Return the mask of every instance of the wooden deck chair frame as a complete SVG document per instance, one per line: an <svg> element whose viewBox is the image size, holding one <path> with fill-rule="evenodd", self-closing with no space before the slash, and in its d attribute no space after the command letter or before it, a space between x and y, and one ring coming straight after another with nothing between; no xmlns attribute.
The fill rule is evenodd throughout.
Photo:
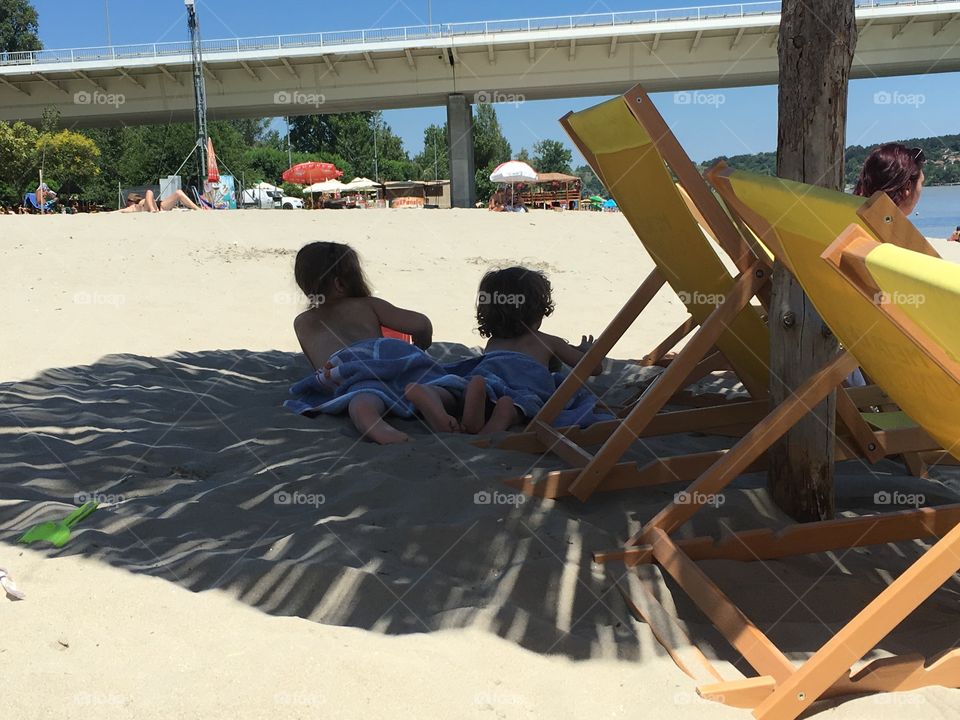
<svg viewBox="0 0 960 720"><path fill-rule="evenodd" d="M816 373L689 487L683 503L671 502L630 539L622 550L594 554L597 562L623 561L628 567L655 563L670 575L754 669L757 677L725 682L698 649L681 653L672 640L690 641L637 575L629 574L630 586L621 590L633 613L647 622L681 668L700 683L697 691L704 697L739 707L751 708L760 720L793 720L818 699L867 692L912 690L931 685L960 687L960 650L953 650L929 663L918 655L874 660L856 673L849 670L912 611L960 569L960 505L912 510L882 515L795 525L780 531L758 530L737 533L718 541L708 537L676 541L669 536L689 520L709 498L721 492L810 409L818 404L859 363L845 350ZM928 538L940 538L928 551L798 669L695 563L702 559L763 560L885 543ZM881 240L922 253L929 249L910 223L883 198L875 197L858 213ZM830 262L823 272L837 271L866 297L876 297L876 291L863 285L865 273L848 251L853 238L870 238L862 227L853 224L822 256ZM898 328L914 342L917 352L925 353L960 381L960 365L944 353L920 329L897 317ZM709 174L731 208L738 202L732 188L725 184L726 170L716 169ZM755 224L761 238L766 230Z"/></svg>
<svg viewBox="0 0 960 720"><path fill-rule="evenodd" d="M726 212L639 84L622 97L630 112L651 139L658 155L676 174L680 192L694 220L708 231L741 272L724 300L697 328L694 335L622 419L597 424L585 430L553 427L551 423L577 391L584 387L592 369L603 359L634 322L665 283L664 274L656 267L603 331L595 343L523 432L498 441L497 448L555 454L571 467L567 470L552 471L542 476L532 473L505 481L528 494L543 497L558 497L570 494L584 502L595 490L607 491L692 480L724 454L725 450L678 457L658 458L640 467L635 462L620 462L625 452L638 439L664 434L700 431L738 436L762 418L767 408L767 388L746 376L741 377L754 400L746 403L727 403L686 411L663 413L664 408L690 382L715 368L716 343L755 296L767 306L772 266L766 250L751 244L738 216ZM888 455L924 450L934 451L940 447L920 431L873 431L862 417L852 395L841 393L838 397L838 427L844 428L836 450L839 459L863 456L873 463ZM616 185L603 177L603 168L572 126L569 112L560 122L608 189ZM691 316L648 356L647 360L673 346L696 321ZM911 470L920 475L925 467L918 459L913 459ZM758 457L750 468L756 470L765 467L765 457ZM585 446L601 445L594 455Z"/></svg>

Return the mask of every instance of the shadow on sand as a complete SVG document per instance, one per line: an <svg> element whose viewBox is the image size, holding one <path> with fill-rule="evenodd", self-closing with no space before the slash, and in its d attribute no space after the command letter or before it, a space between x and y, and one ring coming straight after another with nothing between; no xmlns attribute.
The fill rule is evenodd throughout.
<svg viewBox="0 0 960 720"><path fill-rule="evenodd" d="M466 436L433 436L419 421L397 421L415 442L384 448L360 441L345 417L302 418L280 407L290 384L309 372L301 357L290 353L216 350L157 358L113 354L90 366L48 370L33 380L0 385L0 540L12 545L27 526L67 515L70 506L90 496L105 504L77 529L67 547L49 554L82 554L134 572L159 576L193 591L220 590L268 613L395 634L478 625L533 651L583 659L602 656L635 659L663 652L644 625L633 622L612 583L623 568L598 569L589 562L592 551L617 546L683 487L675 485L597 496L589 502L524 500L497 480L556 463L548 458L473 447ZM786 652L812 652L917 556L923 546L913 543L767 563L710 562L702 566ZM866 471L861 463L846 463L837 471L841 508L868 509L877 490L923 493L929 505L959 499L947 484L905 477L897 463L885 462ZM718 534L726 528L776 527L785 521L767 498L761 477L743 476L715 511L701 513L681 534ZM882 648L935 652L951 641L942 630L954 626L960 582L939 590ZM661 593L671 594L690 633L707 652L748 670L681 593L661 585ZM634 457L722 448L726 441L699 435L647 440L632 451ZM437 358L457 359L469 352L464 346L439 345ZM622 382L632 370L617 362L610 376ZM942 476L952 483L958 479L953 467Z"/></svg>

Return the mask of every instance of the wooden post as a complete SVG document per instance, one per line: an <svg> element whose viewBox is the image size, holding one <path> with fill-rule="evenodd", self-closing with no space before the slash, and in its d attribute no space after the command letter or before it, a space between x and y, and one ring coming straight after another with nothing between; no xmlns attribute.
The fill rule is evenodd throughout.
<svg viewBox="0 0 960 720"><path fill-rule="evenodd" d="M842 190L848 80L856 42L854 0L783 0L778 46L779 64L777 173L781 178ZM834 516L833 468L835 440L836 396L834 392L794 427L770 450L769 485L774 501L787 513L799 521L826 520ZM771 402L778 405L838 352L837 343L794 278L780 263L775 263L770 311L771 351Z"/></svg>

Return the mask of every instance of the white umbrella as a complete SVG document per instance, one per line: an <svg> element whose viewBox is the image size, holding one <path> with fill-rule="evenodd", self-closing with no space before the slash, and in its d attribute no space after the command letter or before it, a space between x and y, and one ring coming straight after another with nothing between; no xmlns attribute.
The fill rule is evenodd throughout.
<svg viewBox="0 0 960 720"><path fill-rule="evenodd" d="M495 168L490 177L491 182L498 183L511 184L511 189L510 206L514 206L514 184L535 182L538 177L537 172L528 164L524 162L515 160L511 160L501 164Z"/></svg>
<svg viewBox="0 0 960 720"><path fill-rule="evenodd" d="M368 190L378 188L379 184L372 180L362 177L355 178L344 186L344 190Z"/></svg>
<svg viewBox="0 0 960 720"><path fill-rule="evenodd" d="M538 174L531 166L524 162L515 160L511 160L501 164L495 168L493 172L490 176L490 181L496 183L505 183L509 184L527 182L536 182Z"/></svg>
<svg viewBox="0 0 960 720"><path fill-rule="evenodd" d="M303 192L310 193L329 193L343 191L347 186L338 180L333 179L327 181L316 183L305 188Z"/></svg>

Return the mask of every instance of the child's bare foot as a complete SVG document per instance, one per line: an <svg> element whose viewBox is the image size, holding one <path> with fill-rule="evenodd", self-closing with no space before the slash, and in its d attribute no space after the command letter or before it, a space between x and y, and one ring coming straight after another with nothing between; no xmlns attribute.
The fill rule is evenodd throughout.
<svg viewBox="0 0 960 720"><path fill-rule="evenodd" d="M477 435L483 429L486 418L486 390L484 378L475 375L468 383L465 391L462 421L464 432Z"/></svg>
<svg viewBox="0 0 960 720"><path fill-rule="evenodd" d="M412 383L406 386L404 394L422 416L431 430L436 433L445 432L457 433L462 431L460 423L447 412L439 394L433 388L423 385Z"/></svg>
<svg viewBox="0 0 960 720"><path fill-rule="evenodd" d="M382 419L385 409L383 401L377 396L370 394L360 394L352 399L349 405L348 412L355 426L363 437L383 445L407 442L411 439L407 434L394 428Z"/></svg>
<svg viewBox="0 0 960 720"><path fill-rule="evenodd" d="M520 416L516 407L510 398L505 396L498 399L495 405L489 421L483 426L481 433L486 434L508 430L511 427L520 421Z"/></svg>

